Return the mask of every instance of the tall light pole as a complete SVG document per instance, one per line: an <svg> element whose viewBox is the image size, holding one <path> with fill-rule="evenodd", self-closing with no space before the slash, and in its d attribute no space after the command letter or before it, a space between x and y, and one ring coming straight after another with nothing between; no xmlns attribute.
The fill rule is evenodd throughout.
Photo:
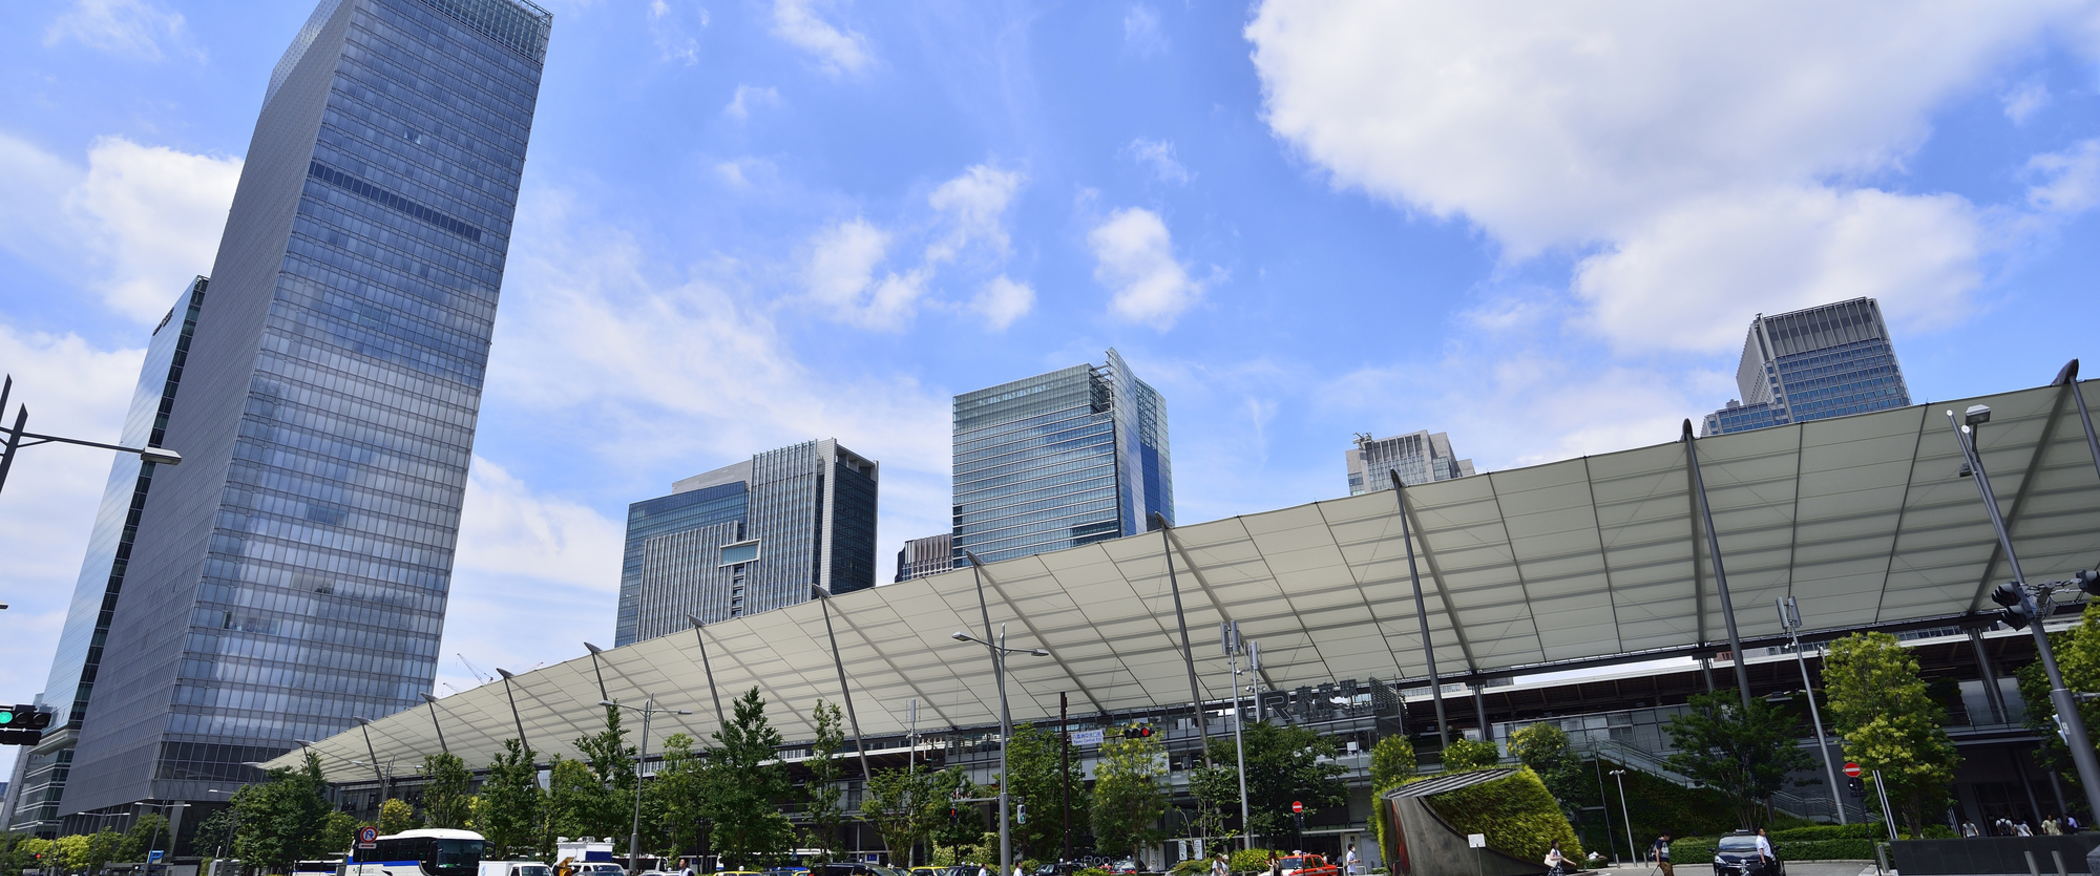
<svg viewBox="0 0 2100 876"><path fill-rule="evenodd" d="M622 708L638 712L642 715L642 724L635 762L633 818L630 840L628 866L632 868L639 868L639 829L642 795L642 772L652 714L663 713L685 716L692 715L691 711L658 707L651 697L639 708L608 699L599 701L599 705L611 708Z"/></svg>
<svg viewBox="0 0 2100 876"><path fill-rule="evenodd" d="M233 814L232 832L236 843L239 829L240 811L231 799L233 792L213 788L207 790L207 794L222 794L228 796L228 808ZM215 849L213 859L212 876L216 876L225 849L226 839L223 835Z"/></svg>
<svg viewBox="0 0 2100 876"><path fill-rule="evenodd" d="M2032 619L2029 629L2035 641L2038 655L2051 688L2051 700L2063 738L2072 757L2090 812L2100 819L2100 762L2078 707L2077 698L2067 687L2044 628L2045 618L2039 613L2004 521L1991 483L1973 439L1974 429L1989 420L1990 410L1986 405L1972 405L1959 420L1951 409L1945 412L1965 459L1965 469L1972 473L2018 590L2019 601ZM2078 393L2079 386L2073 381L2068 386L2069 392Z"/></svg>
<svg viewBox="0 0 2100 876"><path fill-rule="evenodd" d="M183 461L179 453L164 448L152 447L139 448L26 432L27 411L24 405L19 407L12 427L0 426L0 435L4 435L4 441L0 441L0 488L4 488L5 481L18 449L45 443L62 443L111 450L138 455L144 462L172 466ZM10 374L0 385L0 416L4 416L8 398L11 394L12 378Z"/></svg>
<svg viewBox="0 0 2100 876"><path fill-rule="evenodd" d="M1625 824L1629 846L1630 855L1637 859L1638 855L1637 848L1634 844L1633 833L1631 829L1630 814L1623 783L1623 775L1627 773L1625 769L1614 769L1608 773L1614 778L1621 796L1622 812L1622 820Z"/></svg>
<svg viewBox="0 0 2100 876"><path fill-rule="evenodd" d="M1801 622L1797 600L1789 595L1776 601L1779 618L1790 640L1804 684L1803 693L1808 701L1817 747L1825 768L1831 796L1841 825L1849 824L1838 786L1836 769L1820 718L1820 714L1798 633Z"/></svg>
<svg viewBox="0 0 2100 876"><path fill-rule="evenodd" d="M165 802L143 801L136 805L149 808L166 808L169 813L169 817L163 819L171 824L170 858L172 857L173 847L175 839L172 828L172 818L179 810L188 806L188 802ZM159 825L155 825L153 831L149 834L147 848L143 850L149 857L158 838ZM147 872L152 873L152 861L147 861Z"/></svg>
<svg viewBox="0 0 2100 876"><path fill-rule="evenodd" d="M1031 649L1009 648L1005 645L1006 637L1005 626L1002 622L995 640L987 641L958 630L950 636L957 641L981 644L989 650L993 660L1000 706L1001 738L999 760L999 790L998 795L1000 850L1000 876L1010 876L1012 865L1009 804L1010 780L1008 773L1008 750L1010 746L1011 726L1010 710L1006 690L1006 655L1018 653L1039 657L1050 657L1049 651L1039 648Z"/></svg>

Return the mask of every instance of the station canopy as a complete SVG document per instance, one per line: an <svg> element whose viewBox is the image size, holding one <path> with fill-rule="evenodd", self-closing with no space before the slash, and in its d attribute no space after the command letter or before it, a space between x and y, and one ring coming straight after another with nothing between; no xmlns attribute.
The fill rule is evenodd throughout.
<svg viewBox="0 0 2100 876"><path fill-rule="evenodd" d="M1797 596L1807 630L1830 632L1949 620L1989 609L1988 590L2011 576L1946 415L1982 402L1992 408L1979 445L2029 580L2051 580L2100 561L2100 482L2068 384L1699 439L1696 446L1741 638L1768 642L1781 633L1774 598ZM1422 684L1428 677L1397 494L1384 491L1175 528L985 565L981 576L994 636L1003 624L1011 647L1048 649L1049 657L1009 657L1009 690L1015 722L1056 719L1061 692L1079 717L1185 706L1191 701L1168 566L1171 557L1205 700L1231 695L1218 626L1229 619L1262 648L1261 686L1273 690L1358 678ZM1405 503L1440 677L1476 679L1668 655L1712 654L1728 647L1716 582L1681 440L1642 448L1409 487ZM919 733L997 725L998 701L988 650L950 635L987 633L973 570L966 568L831 598L836 636L861 730L870 737L905 733L908 701L917 699ZM707 740L718 726L698 640L701 636L724 707L755 686L773 723L790 742L814 737L808 714L819 699L841 702L822 602L812 601L604 651L597 666L608 698L637 705L648 699L692 714L655 718L647 745L656 752L672 732ZM506 686L500 679L372 722L369 736L379 761L410 773L443 743L475 769L487 765L516 732ZM577 658L515 675L509 690L537 756L575 755L574 741L603 728L599 674L579 642ZM315 744L331 781L368 781L366 741L356 727ZM2100 407L2100 388L2078 383L2090 407ZM295 766L296 749L269 764Z"/></svg>

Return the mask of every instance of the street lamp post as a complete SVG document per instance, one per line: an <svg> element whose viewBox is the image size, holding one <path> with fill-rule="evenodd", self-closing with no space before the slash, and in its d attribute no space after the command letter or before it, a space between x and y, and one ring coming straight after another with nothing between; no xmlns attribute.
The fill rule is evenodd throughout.
<svg viewBox="0 0 2100 876"><path fill-rule="evenodd" d="M1009 805L1010 779L1008 772L1008 753L1011 731L1011 720L1005 682L1007 654L1018 653L1041 657L1051 656L1048 651L1040 648L1031 649L1009 648L1005 645L1006 637L1005 626L1002 622L995 640L987 641L958 630L950 636L957 641L978 643L987 647L993 660L1000 706L1001 739L999 761L999 796L1000 876L1010 876L1012 866Z"/></svg>
<svg viewBox="0 0 2100 876"><path fill-rule="evenodd" d="M650 697L640 708L610 700L602 700L598 703L609 708L622 708L638 712L642 715L642 725L637 750L634 781L635 793L629 852L629 868L639 868L639 829L642 794L642 773L651 719L654 713L664 713L684 716L691 715L691 711L658 707Z"/></svg>
<svg viewBox="0 0 2100 876"><path fill-rule="evenodd" d="M238 806L231 800L232 792L213 788L206 791L210 794L222 794L228 796L228 807L233 813L232 832L236 843L239 829L240 813ZM216 876L221 861L225 850L226 838L222 836L215 847L211 876Z"/></svg>
<svg viewBox="0 0 2100 876"><path fill-rule="evenodd" d="M1807 698L1818 750L1825 767L1831 795L1840 825L1849 824L1838 785L1836 769L1823 728L1804 654L1798 634L1801 621L1797 602L1793 596L1777 599L1777 608L1780 620L1790 640L1804 684L1803 694Z"/></svg>
<svg viewBox="0 0 2100 876"><path fill-rule="evenodd" d="M4 488L5 480L18 449L45 443L64 443L136 454L145 462L166 465L177 465L183 460L178 452L153 446L140 448L26 432L27 411L25 404L19 408L12 427L0 426L0 435L4 435L4 443L0 443L0 488ZM12 378L10 374L0 385L0 415L4 415L6 404L12 388Z"/></svg>
<svg viewBox="0 0 2100 876"><path fill-rule="evenodd" d="M2100 762L2078 707L2077 698L2067 687L2044 628L2046 619L2038 612L1993 489L1973 437L1975 427L1989 420L1991 410L1985 405L1973 405L1960 420L1951 409L1945 412L1964 456L1966 469L1972 474L2014 580L2019 585L2020 599L2033 617L2028 629L2035 640L2038 656L2051 688L2051 700L2063 738L2069 750L2091 813L2100 819ZM2074 380L2068 389L2075 394L2080 390Z"/></svg>
<svg viewBox="0 0 2100 876"><path fill-rule="evenodd" d="M188 806L188 802L165 802L143 801L137 805L148 808L166 808L169 813L169 817L171 828L170 858L171 857L175 838L172 826L172 818L179 810ZM149 836L146 849L142 850L149 858L158 839L159 825L155 825ZM146 862L148 874L152 872L152 863L150 860Z"/></svg>
<svg viewBox="0 0 2100 876"><path fill-rule="evenodd" d="M1629 854L1637 859L1638 855L1637 848L1634 843L1630 819L1630 814L1623 783L1623 775L1627 773L1625 769L1614 769L1608 773L1614 778L1621 796L1622 812L1622 820L1625 824L1629 847Z"/></svg>

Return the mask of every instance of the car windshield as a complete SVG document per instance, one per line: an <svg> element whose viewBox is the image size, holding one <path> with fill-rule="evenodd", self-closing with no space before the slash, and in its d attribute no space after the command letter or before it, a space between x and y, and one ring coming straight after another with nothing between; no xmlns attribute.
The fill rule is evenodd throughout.
<svg viewBox="0 0 2100 876"><path fill-rule="evenodd" d="M517 876L549 876L551 869L543 865L523 865L516 868Z"/></svg>
<svg viewBox="0 0 2100 876"><path fill-rule="evenodd" d="M1742 852L1755 851L1757 847L1757 838L1753 836L1730 836L1721 839L1717 847L1719 851L1730 852Z"/></svg>

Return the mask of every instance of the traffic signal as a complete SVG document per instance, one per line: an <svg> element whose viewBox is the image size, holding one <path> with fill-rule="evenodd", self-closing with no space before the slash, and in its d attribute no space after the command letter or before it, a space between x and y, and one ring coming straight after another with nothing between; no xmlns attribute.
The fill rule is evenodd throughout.
<svg viewBox="0 0 2100 876"><path fill-rule="evenodd" d="M1865 788L1863 780L1857 777L1847 778L1848 791L1855 796L1864 796Z"/></svg>
<svg viewBox="0 0 2100 876"><path fill-rule="evenodd" d="M1999 620L2014 630L2025 629L2034 619L2035 608L2028 598L2024 587L2017 582L2006 582L1999 585L1991 593L1992 601L2003 607L1999 613Z"/></svg>
<svg viewBox="0 0 2100 876"><path fill-rule="evenodd" d="M1150 725L1140 724L1130 726L1125 728L1122 735L1127 739L1136 739L1149 738L1154 735L1155 731Z"/></svg>
<svg viewBox="0 0 2100 876"><path fill-rule="evenodd" d="M2074 573L2071 580L2081 591L2090 596L2100 597L2100 571L2090 570L2081 570Z"/></svg>
<svg viewBox="0 0 2100 876"><path fill-rule="evenodd" d="M0 706L0 744L33 745L40 741L43 730L49 726L52 720L52 714L31 704L16 704L9 706Z"/></svg>

